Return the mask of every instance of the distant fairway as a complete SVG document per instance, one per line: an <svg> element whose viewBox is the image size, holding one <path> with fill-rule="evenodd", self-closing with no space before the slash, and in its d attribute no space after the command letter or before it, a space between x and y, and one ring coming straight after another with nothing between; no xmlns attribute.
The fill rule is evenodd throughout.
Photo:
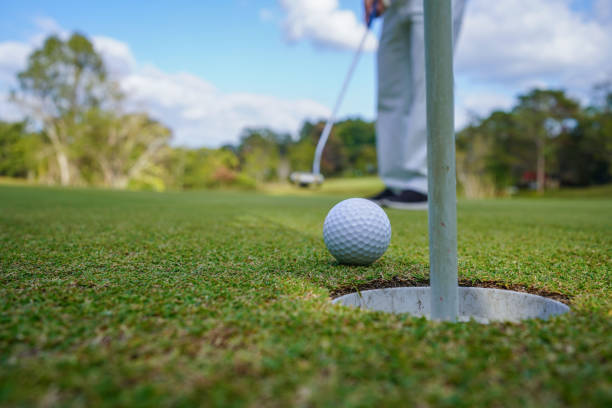
<svg viewBox="0 0 612 408"><path fill-rule="evenodd" d="M322 222L333 204L351 193L333 182L318 193L276 189L274 194L227 192L150 193L48 188L0 185L0 405L83 406L103 405L208 406L611 406L612 397L612 198L605 192L583 200L578 194L565 198L459 201L459 275L464 284L503 286L553 295L571 305L573 313L547 321L489 325L432 323L425 320L331 306L330 294L372 286L426 283L428 278L427 213L387 211L394 229L390 249L381 260L370 267L339 267L326 251L321 236ZM360 193L376 190L376 182L364 181Z"/></svg>

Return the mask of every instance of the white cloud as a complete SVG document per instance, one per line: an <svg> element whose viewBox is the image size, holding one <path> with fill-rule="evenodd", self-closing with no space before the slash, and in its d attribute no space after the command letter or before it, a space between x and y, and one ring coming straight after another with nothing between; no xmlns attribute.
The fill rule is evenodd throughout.
<svg viewBox="0 0 612 408"><path fill-rule="evenodd" d="M595 18L599 21L603 23L612 23L612 1L608 0L596 0L594 6L594 10Z"/></svg>
<svg viewBox="0 0 612 408"><path fill-rule="evenodd" d="M571 10L569 0L548 0L544 1L518 0L491 1L486 0L473 0L468 3L466 17L458 47L457 60L458 71L481 81L502 82L522 88L530 82L543 82L549 84L561 84L568 87L587 87L596 81L612 75L612 48L609 43L612 36L612 27L592 19L587 19L579 13Z"/></svg>
<svg viewBox="0 0 612 408"><path fill-rule="evenodd" d="M18 121L22 120L24 116L22 112L19 107L14 104L9 102L10 95L8 90L0 90L0 119L11 122L14 121Z"/></svg>
<svg viewBox="0 0 612 408"><path fill-rule="evenodd" d="M24 42L14 41L6 41L0 42L0 85L15 84L15 74L25 67L29 55L35 47L41 46L45 38L50 35L54 34L64 38L68 37L68 32L60 27L55 20L45 17L34 17L34 24L37 29L37 33Z"/></svg>
<svg viewBox="0 0 612 408"><path fill-rule="evenodd" d="M456 98L457 102L456 106L455 121L455 128L460 129L469 124L472 119L485 117L494 110L502 109L505 110L511 108L514 102L514 98L510 95L498 91L476 90L469 90L458 90Z"/></svg>
<svg viewBox="0 0 612 408"><path fill-rule="evenodd" d="M604 23L603 17L612 7L611 0L596 0L591 14L573 11L568 0L544 0L535 2L530 0L506 0L502 1L470 0L467 5L465 18L459 40L455 65L458 79L456 124L459 129L470 121L473 116L485 116L495 109L511 107L517 94L526 92L533 87L563 87L571 95L585 101L590 89L595 83L607 78L612 78L612 48L609 43L612 38L612 25Z"/></svg>
<svg viewBox="0 0 612 408"><path fill-rule="evenodd" d="M283 24L285 36L289 41L294 42L306 39L312 41L315 45L345 49L356 49L367 27L358 19L352 11L339 9L338 0L280 0L281 7L286 11L286 17ZM365 50L370 51L375 50L378 43L376 37L370 32L365 44Z"/></svg>
<svg viewBox="0 0 612 408"><path fill-rule="evenodd" d="M175 143L186 145L218 145L229 142L234 142L242 129L246 127L269 127L276 130L295 133L305 118L318 118L329 114L329 109L311 100L287 100L265 95L242 93L222 93L211 84L200 78L187 73L167 74L151 66L127 76L121 82L126 94L130 95L130 105L132 109L145 109L174 129L176 135Z"/></svg>
<svg viewBox="0 0 612 408"><path fill-rule="evenodd" d="M12 41L0 42L0 82L10 82L14 81L16 73L26 65L27 58L32 49L28 44Z"/></svg>
<svg viewBox="0 0 612 408"><path fill-rule="evenodd" d="M458 101L457 124L465 124L471 114L485 115L493 109L501 107L509 107L515 95L534 87L564 87L573 95L584 99L592 84L612 77L612 0L593 0L591 13L572 11L571 0L505 0L501 1L479 0L468 0L456 57L456 74L468 88L460 90L463 95ZM354 47L364 29L352 12L340 9L338 0L278 0L285 13L283 29L285 35L290 41L308 40L316 44L349 48ZM376 46L370 43L370 50Z"/></svg>
<svg viewBox="0 0 612 408"><path fill-rule="evenodd" d="M107 69L113 76L120 76L128 74L136 67L136 63L128 45L120 41L108 37L100 36L95 36L91 39L95 48L102 56Z"/></svg>
<svg viewBox="0 0 612 408"><path fill-rule="evenodd" d="M261 94L239 93L224 93L203 79L188 73L166 73L154 67L140 64L136 61L128 45L116 39L100 36L92 36L92 41L96 49L102 56L108 69L127 95L126 105L128 109L148 112L173 130L175 144L194 146L217 146L225 143L236 142L241 130L246 127L269 127L278 131L296 133L305 119L316 119L329 115L329 109L314 101L283 99ZM37 19L37 26L42 30L26 42L5 41L0 43L0 118L7 120L16 120L20 118L19 111L7 101L9 90L15 86L15 74L25 67L28 56L35 47L39 46L47 33L54 32L64 37L68 34L51 19Z"/></svg>
<svg viewBox="0 0 612 408"><path fill-rule="evenodd" d="M61 27L54 19L48 17L38 16L33 19L38 32L33 36L29 39L28 43L35 46L40 46L49 35L55 35L63 39L68 38L70 34L69 31Z"/></svg>
<svg viewBox="0 0 612 408"><path fill-rule="evenodd" d="M38 16L34 18L35 25L45 34L55 33L59 35L65 36L69 33L59 25L54 19L47 17L42 16Z"/></svg>

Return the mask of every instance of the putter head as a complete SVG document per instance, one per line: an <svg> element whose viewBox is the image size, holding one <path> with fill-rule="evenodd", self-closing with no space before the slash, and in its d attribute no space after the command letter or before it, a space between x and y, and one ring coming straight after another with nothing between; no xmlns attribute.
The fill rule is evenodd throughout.
<svg viewBox="0 0 612 408"><path fill-rule="evenodd" d="M305 172L292 172L289 178L292 183L297 185L301 187L307 187L311 185L321 185L324 179L321 174L317 174Z"/></svg>

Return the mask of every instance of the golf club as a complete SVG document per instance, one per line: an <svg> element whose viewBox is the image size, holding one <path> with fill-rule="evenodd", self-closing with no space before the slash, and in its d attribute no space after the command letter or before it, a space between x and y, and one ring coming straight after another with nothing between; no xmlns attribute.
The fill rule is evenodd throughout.
<svg viewBox="0 0 612 408"><path fill-rule="evenodd" d="M354 56L332 112L324 128L316 147L311 173L305 172L293 172L290 176L290 181L302 187L306 187L313 184L320 185L324 179L320 172L320 164L323 150L329 137L330 133L335 121L336 116L362 52L372 23L376 16L376 12L378 0L374 0L371 11L367 20L366 30L362 37Z"/></svg>

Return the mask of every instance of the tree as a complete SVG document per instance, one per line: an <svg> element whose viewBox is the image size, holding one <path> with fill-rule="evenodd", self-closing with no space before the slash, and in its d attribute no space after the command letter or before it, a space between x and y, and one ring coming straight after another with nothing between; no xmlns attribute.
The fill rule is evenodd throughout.
<svg viewBox="0 0 612 408"><path fill-rule="evenodd" d="M531 169L535 158L533 143L528 134L522 131L516 114L512 112L495 111L485 118L476 120L457 134L457 176L467 196L478 197L502 193L507 187L519 184L523 174Z"/></svg>
<svg viewBox="0 0 612 408"><path fill-rule="evenodd" d="M26 130L26 121L12 123L0 121L0 176L4 176L20 178L33 178L37 169L38 156L42 148L42 142L40 134L35 133L31 133Z"/></svg>
<svg viewBox="0 0 612 408"><path fill-rule="evenodd" d="M353 175L359 175L375 173L377 168L376 145L375 131L373 122L367 122L358 118L354 119L350 118L339 122L335 125L335 136L341 143L345 150L347 163L345 168L340 171Z"/></svg>
<svg viewBox="0 0 612 408"><path fill-rule="evenodd" d="M310 139L303 139L294 143L289 147L288 156L290 167L293 171L299 171L308 172L312 171L313 159L315 152L315 143Z"/></svg>
<svg viewBox="0 0 612 408"><path fill-rule="evenodd" d="M125 114L119 115L111 111L105 111L98 109L93 109L85 115L87 128L79 142L79 150L97 166L103 176L103 184L115 188L126 188L129 182L139 176L142 172L155 164L171 136L171 131L160 123L152 119L147 114Z"/></svg>
<svg viewBox="0 0 612 408"><path fill-rule="evenodd" d="M593 104L583 111L579 119L570 131L560 135L559 140L558 159L560 163L559 175L562 185L579 186L612 182L612 82L607 81L596 85L593 90L594 95Z"/></svg>
<svg viewBox="0 0 612 408"><path fill-rule="evenodd" d="M91 42L83 35L75 33L65 41L56 36L51 36L46 39L42 47L34 51L29 57L26 69L18 74L19 89L13 93L14 100L21 104L42 127L52 147L60 174L60 181L62 185L70 184L78 170L72 161L72 153L71 148L82 134L85 116L91 109L100 107L111 98L117 96L112 84L107 81L106 71L102 59L95 51Z"/></svg>
<svg viewBox="0 0 612 408"><path fill-rule="evenodd" d="M241 169L250 177L254 179L259 183L272 180L277 176L281 155L279 143L280 138L276 133L268 129L245 129L241 136L238 151Z"/></svg>
<svg viewBox="0 0 612 408"><path fill-rule="evenodd" d="M568 186L584 186L594 184L603 184L612 181L611 167L612 157L612 115L597 114L584 116L573 130L560 135L557 155L559 163L559 177L562 184Z"/></svg>
<svg viewBox="0 0 612 408"><path fill-rule="evenodd" d="M457 135L457 176L467 195L475 196L497 193L510 186L517 186L535 180L540 191L544 188L547 174L554 177L554 182L567 186L582 186L605 183L612 179L612 91L602 92L606 88L599 86L595 105L584 109L575 101L565 96L564 92L555 90L534 90L520 97L516 106L509 112L497 111L482 119L476 120Z"/></svg>
<svg viewBox="0 0 612 408"><path fill-rule="evenodd" d="M601 113L612 113L612 80L608 80L597 83L593 86L592 93L592 105L589 110L594 110Z"/></svg>
<svg viewBox="0 0 612 408"><path fill-rule="evenodd" d="M534 140L536 156L536 170L537 190L541 192L545 187L547 164L547 160L554 156L554 144L550 143L551 139L557 138L562 133L567 132L579 114L579 103L566 96L562 90L547 90L535 89L527 94L519 96L519 103L513 110L519 117L519 122L524 132Z"/></svg>
<svg viewBox="0 0 612 408"><path fill-rule="evenodd" d="M221 187L225 187L239 185L245 180L238 172L239 161L236 155L228 149L210 149L206 148L194 149L188 149L180 148L175 150L180 158L182 172L180 176L181 188L190 189L197 189Z"/></svg>
<svg viewBox="0 0 612 408"><path fill-rule="evenodd" d="M487 173L487 163L491 150L491 138L490 138L483 121L473 123L464 129L457 135L456 144L456 168L459 185L467 197L476 198L495 194L494 186L491 175Z"/></svg>
<svg viewBox="0 0 612 408"><path fill-rule="evenodd" d="M315 148L320 138L325 125L324 122L313 123L305 122L300 132L300 139L290 155L294 163L300 166L293 168L300 171L311 171L312 167ZM347 150L342 141L338 138L336 133L339 123L337 123L332 130L322 153L320 167L322 173L328 176L339 175L348 168L348 162ZM308 153L312 150L312 154Z"/></svg>
<svg viewBox="0 0 612 408"><path fill-rule="evenodd" d="M288 149L288 158L291 170L294 171L308 172L312 171L313 159L315 151L316 141L312 134L315 132L315 125L309 121L305 121L302 126L299 132L298 140L292 143L291 144Z"/></svg>

